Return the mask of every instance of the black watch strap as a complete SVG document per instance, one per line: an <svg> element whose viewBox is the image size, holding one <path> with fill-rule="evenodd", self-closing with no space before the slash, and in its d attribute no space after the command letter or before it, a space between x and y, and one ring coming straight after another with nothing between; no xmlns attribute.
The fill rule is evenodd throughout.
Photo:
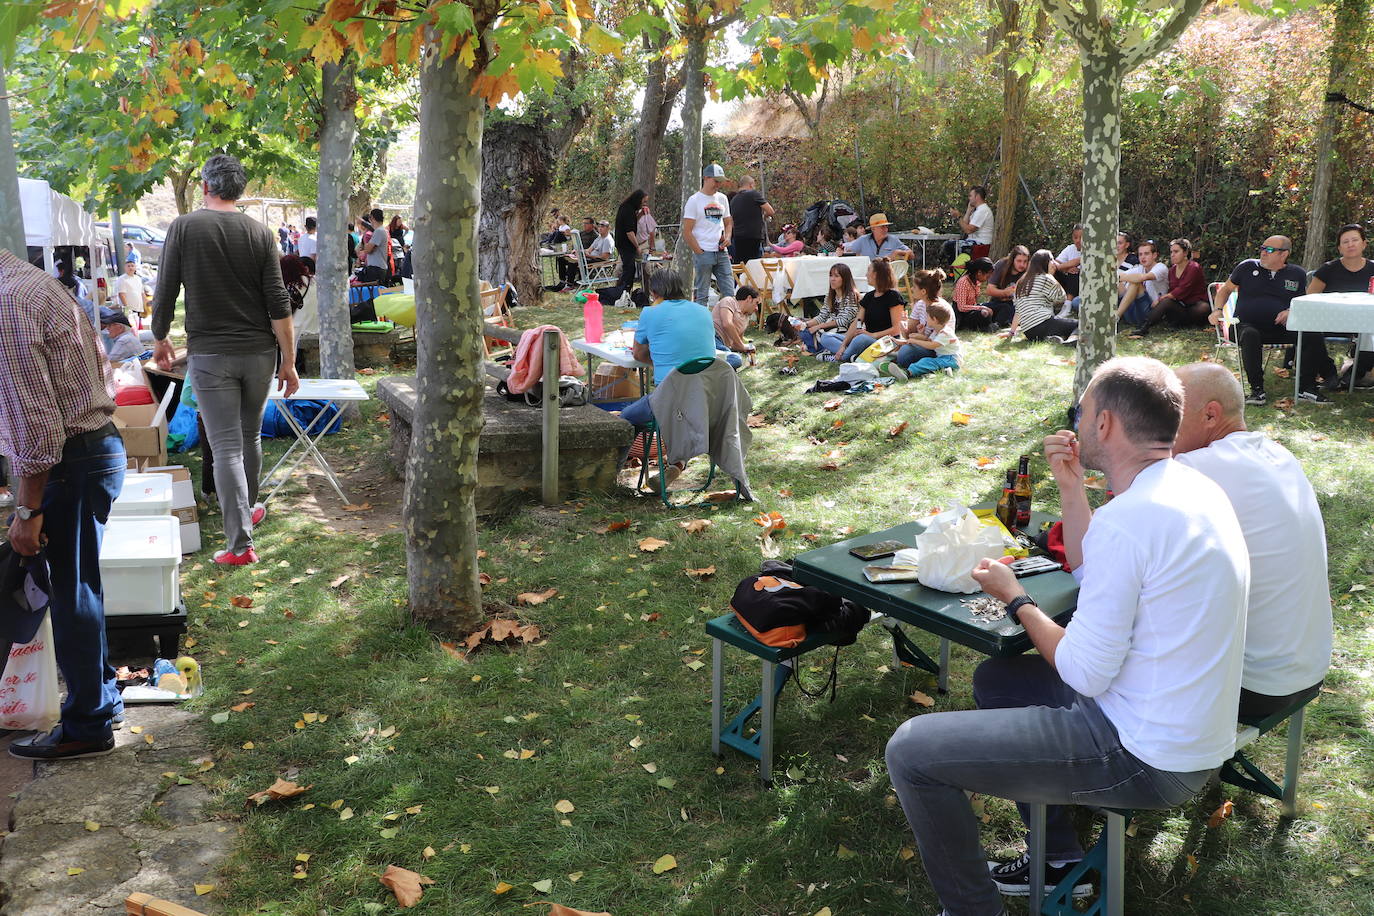
<svg viewBox="0 0 1374 916"><path fill-rule="evenodd" d="M22 505L15 505L16 514L23 520L29 520L42 514L43 512L42 508L32 508Z"/></svg>
<svg viewBox="0 0 1374 916"><path fill-rule="evenodd" d="M1022 625L1019 619L1019 610L1028 605L1034 605L1037 603L1029 596L1024 594L1014 599L1005 606L1006 614L1016 625Z"/></svg>

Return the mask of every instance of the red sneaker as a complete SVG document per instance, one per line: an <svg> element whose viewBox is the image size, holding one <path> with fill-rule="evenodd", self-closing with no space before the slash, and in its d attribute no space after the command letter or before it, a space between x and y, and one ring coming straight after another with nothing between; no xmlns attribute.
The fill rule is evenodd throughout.
<svg viewBox="0 0 1374 916"><path fill-rule="evenodd" d="M241 553L236 554L228 550L217 551L212 558L217 565L245 566L258 562L258 557L254 549L250 547Z"/></svg>
<svg viewBox="0 0 1374 916"><path fill-rule="evenodd" d="M250 516L250 524L255 527L263 522L267 514L267 509L264 503L258 503L253 506Z"/></svg>

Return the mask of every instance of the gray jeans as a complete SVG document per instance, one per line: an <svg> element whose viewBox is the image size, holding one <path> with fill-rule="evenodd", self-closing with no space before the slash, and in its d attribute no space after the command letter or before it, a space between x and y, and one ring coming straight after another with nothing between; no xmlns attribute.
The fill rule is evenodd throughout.
<svg viewBox="0 0 1374 916"><path fill-rule="evenodd" d="M262 458L261 430L266 400L276 368L277 352L273 350L254 354L194 354L188 358L188 374L214 456L214 481L222 513L227 548L235 553L240 553L252 546L251 510L257 500Z"/></svg>
<svg viewBox="0 0 1374 916"><path fill-rule="evenodd" d="M709 302L709 290L712 277L714 277L720 297L733 296L735 292L734 276L727 251L718 251L697 253L693 253L694 275L694 298L697 303L706 306Z"/></svg>
<svg viewBox="0 0 1374 916"><path fill-rule="evenodd" d="M1203 787L1213 770L1184 773L1167 772L1150 767L1121 746L1116 730L1094 701L1071 690L1039 655L987 660L975 675L975 695L981 704L1009 707L929 714L910 719L899 728L885 748L890 777L914 833L931 884L949 916L997 916L1004 906L988 871L976 820L964 791L1013 799L1021 803L1080 804L1149 809L1179 805ZM1046 860L1078 859L1083 855L1062 807L1047 813ZM1014 708L1007 696L993 697L998 690L1016 692L1020 701Z"/></svg>

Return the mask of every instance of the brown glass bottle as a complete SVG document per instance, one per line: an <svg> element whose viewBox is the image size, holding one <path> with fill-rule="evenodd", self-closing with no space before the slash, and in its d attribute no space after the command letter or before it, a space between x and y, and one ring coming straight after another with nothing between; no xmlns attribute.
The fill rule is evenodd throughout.
<svg viewBox="0 0 1374 916"><path fill-rule="evenodd" d="M1006 528L1009 532L1014 529L1016 520L1015 485L1015 472L1009 468L1006 473L1006 483L996 506L996 517Z"/></svg>
<svg viewBox="0 0 1374 916"><path fill-rule="evenodd" d="M1014 495L1016 509L1015 516L1015 527L1020 530L1028 530L1031 522L1032 490L1029 472L1029 456L1022 455L1020 459L1018 470L1015 478Z"/></svg>

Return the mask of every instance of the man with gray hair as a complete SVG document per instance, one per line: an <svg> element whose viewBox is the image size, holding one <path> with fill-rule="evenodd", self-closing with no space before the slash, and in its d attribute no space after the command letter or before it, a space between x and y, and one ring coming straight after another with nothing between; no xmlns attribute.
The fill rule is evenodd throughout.
<svg viewBox="0 0 1374 916"><path fill-rule="evenodd" d="M1225 490L1240 523L1250 557L1251 572L1245 638L1245 657L1239 713L1241 721L1253 722L1316 696L1329 666L1332 647L1332 618L1324 525L1316 495L1299 462L1288 450L1261 432L1247 430L1241 384L1230 371L1214 362L1197 362L1176 370L1185 390L1184 412L1173 450L1178 462L1201 472Z"/></svg>
<svg viewBox="0 0 1374 916"><path fill-rule="evenodd" d="M971 573L987 594L1006 603L1006 616L1024 629L1040 654L986 660L974 674L974 697L979 709L921 715L903 724L887 745L886 757L892 782L914 833L932 886L950 915L993 916L1005 912L998 893L1025 897L1031 886L1029 855L1005 864L984 861L966 791L1046 805L1046 886L1065 880L1083 853L1065 805L1077 803L1130 808L1163 808L1179 804L1204 786L1212 772L1233 753L1242 664L1249 565L1244 537L1224 491L1205 476L1171 458L1185 398L1177 376L1156 359L1117 358L1101 365L1082 397L1078 432L1062 431L1045 438L1045 452L1062 496L1065 551L1080 586L1076 612L1066 627L1042 613L1007 566L984 559ZM1093 513L1084 489L1084 467L1103 470L1117 497ZM1075 897L1092 892L1085 882L1072 887Z"/></svg>
<svg viewBox="0 0 1374 916"><path fill-rule="evenodd" d="M251 529L265 517L266 509L257 499L262 454L260 436L266 400L274 373L287 398L300 387L293 361L295 346L289 299L282 279L279 248L271 230L238 210L235 205L248 182L242 164L232 156L215 153L202 168L203 208L175 219L168 230L161 258L152 322L156 359L160 367L169 369L174 353L168 337L180 289L185 288L188 373L214 455L214 482L222 510L227 546L213 555L214 562L225 565L246 565L257 561Z"/></svg>

